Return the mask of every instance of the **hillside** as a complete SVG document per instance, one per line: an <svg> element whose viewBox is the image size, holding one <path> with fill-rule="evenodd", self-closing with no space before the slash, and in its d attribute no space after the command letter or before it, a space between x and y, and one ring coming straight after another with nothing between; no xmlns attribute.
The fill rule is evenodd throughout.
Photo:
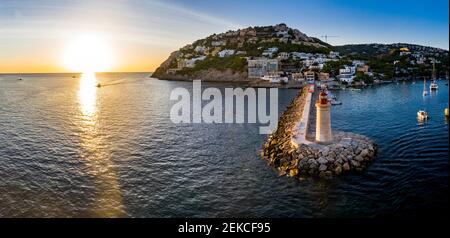
<svg viewBox="0 0 450 238"><path fill-rule="evenodd" d="M250 27L218 34L214 34L203 39L198 40L191 44L187 45L172 53L168 59L162 63L158 69L154 72L153 76L162 79L168 79L187 80L198 78L205 80L234 80L243 81L247 80L247 64L246 57L260 57L266 49L276 47L279 52L330 53L330 45L314 37L310 37L296 29L288 28L285 23L272 26ZM227 50L234 51L232 55L226 55L226 57L219 57L219 53ZM225 79L223 73L227 76Z"/></svg>
<svg viewBox="0 0 450 238"><path fill-rule="evenodd" d="M339 69L354 66L355 61L368 65L371 77L380 76L386 78L412 76L427 76L431 74L432 63L435 62L438 74L443 75L448 67L448 51L436 48L405 43L387 44L351 44L339 46L333 46L313 37L308 36L297 29L291 28L282 23L274 26L264 26L250 27L218 34L214 34L187 45L174 52L156 70L152 76L160 79L187 80L200 79L206 81L248 81L259 77L249 75L249 61L261 59L266 60L263 64L273 59L277 59L276 70L288 73L302 72L312 70L317 73L322 72L327 73L331 76L339 75ZM259 65L260 69L267 67Z"/></svg>

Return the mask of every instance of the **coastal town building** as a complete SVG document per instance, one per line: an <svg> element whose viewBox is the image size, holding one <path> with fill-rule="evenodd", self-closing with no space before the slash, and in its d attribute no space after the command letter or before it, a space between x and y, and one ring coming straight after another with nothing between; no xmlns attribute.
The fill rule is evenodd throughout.
<svg viewBox="0 0 450 238"><path fill-rule="evenodd" d="M304 73L299 72L297 73L292 73L291 76L293 81L296 82L301 83L305 82L305 78L303 74Z"/></svg>
<svg viewBox="0 0 450 238"><path fill-rule="evenodd" d="M206 47L202 46L198 45L200 46L196 46L194 50L196 53L200 53L201 54L205 53L206 49Z"/></svg>
<svg viewBox="0 0 450 238"><path fill-rule="evenodd" d="M252 79L260 78L270 73L274 73L278 71L279 67L279 64L277 59L257 58L255 59L248 59L248 77Z"/></svg>
<svg viewBox="0 0 450 238"><path fill-rule="evenodd" d="M340 57L340 56L339 52L330 51L328 56L330 57L328 58L335 59Z"/></svg>
<svg viewBox="0 0 450 238"><path fill-rule="evenodd" d="M281 52L278 54L278 58L281 60L285 60L289 59L290 55L290 53L286 52Z"/></svg>
<svg viewBox="0 0 450 238"><path fill-rule="evenodd" d="M358 67L363 65L366 63L364 61L360 60L354 60L353 59L352 64L354 67Z"/></svg>
<svg viewBox="0 0 450 238"><path fill-rule="evenodd" d="M205 59L207 57L205 56L199 56L199 57L188 59L189 60L184 59L180 59L177 63L177 69L182 69L186 67L188 68L192 68L196 66L195 65L197 61L201 61Z"/></svg>
<svg viewBox="0 0 450 238"><path fill-rule="evenodd" d="M222 40L220 41L213 41L212 40L211 45L215 47L219 46L223 46L226 45L226 41Z"/></svg>
<svg viewBox="0 0 450 238"><path fill-rule="evenodd" d="M355 76L355 67L353 66L345 66L345 68L343 69L339 69L339 78L341 82L352 83Z"/></svg>
<svg viewBox="0 0 450 238"><path fill-rule="evenodd" d="M308 71L304 73L306 81L309 83L314 83L315 79L315 72L313 71Z"/></svg>
<svg viewBox="0 0 450 238"><path fill-rule="evenodd" d="M227 49L223 50L219 52L218 51L218 56L222 58L225 57L229 56L234 55L235 51L235 50L230 49Z"/></svg>
<svg viewBox="0 0 450 238"><path fill-rule="evenodd" d="M314 64L314 59L307 59L303 61L304 65L308 67Z"/></svg>
<svg viewBox="0 0 450 238"><path fill-rule="evenodd" d="M310 59L308 58L312 57L312 54L301 52L292 52L292 54L291 52L292 56L294 59L303 60Z"/></svg>
<svg viewBox="0 0 450 238"><path fill-rule="evenodd" d="M273 48L269 48L262 53L262 56L269 57L269 58L273 58L274 54L276 54L278 52L278 48L276 47L271 47Z"/></svg>
<svg viewBox="0 0 450 238"><path fill-rule="evenodd" d="M311 70L315 70L319 71L323 69L324 64L322 63L313 63L313 64L309 66L310 71Z"/></svg>

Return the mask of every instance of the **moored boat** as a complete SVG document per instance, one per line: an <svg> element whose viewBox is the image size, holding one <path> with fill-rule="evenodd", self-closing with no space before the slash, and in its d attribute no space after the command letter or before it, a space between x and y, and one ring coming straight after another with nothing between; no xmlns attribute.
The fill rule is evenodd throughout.
<svg viewBox="0 0 450 238"><path fill-rule="evenodd" d="M417 116L418 120L423 121L423 120L427 120L428 119L428 115L426 111L422 110L420 110L417 112Z"/></svg>
<svg viewBox="0 0 450 238"><path fill-rule="evenodd" d="M435 90L439 89L438 88L438 83L437 85L436 80L433 80L431 84L430 85L430 91Z"/></svg>

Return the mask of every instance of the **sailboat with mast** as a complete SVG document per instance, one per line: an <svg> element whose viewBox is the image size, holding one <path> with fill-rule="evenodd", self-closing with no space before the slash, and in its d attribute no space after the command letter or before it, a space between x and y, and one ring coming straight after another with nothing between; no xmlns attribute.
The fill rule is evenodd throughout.
<svg viewBox="0 0 450 238"><path fill-rule="evenodd" d="M424 78L424 86L422 95L425 96L429 95L428 94L427 88L426 85L426 78Z"/></svg>
<svg viewBox="0 0 450 238"><path fill-rule="evenodd" d="M435 66L435 62L433 62L433 64L432 79L433 79L430 85L430 91L437 90L438 88L438 84L436 82L436 75Z"/></svg>

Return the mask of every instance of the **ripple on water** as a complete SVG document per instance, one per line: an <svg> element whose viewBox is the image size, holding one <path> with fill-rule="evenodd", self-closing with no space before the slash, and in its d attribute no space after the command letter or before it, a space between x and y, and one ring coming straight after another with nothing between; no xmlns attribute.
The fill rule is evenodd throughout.
<svg viewBox="0 0 450 238"><path fill-rule="evenodd" d="M193 86L188 82L174 82L148 79L146 74L99 74L96 81L109 86L96 89L90 103L93 114L83 114L80 108L79 79L72 79L70 75L34 75L21 80L0 80L0 216L9 217L81 217L104 216L157 217L344 217L407 216L422 214L442 214L442 207L448 206L448 128L442 117L443 107L448 106L448 92L443 90L425 100L420 97L421 88L413 85L385 85L369 88L359 92L338 91L334 93L344 104L332 108L333 128L369 136L379 144L378 156L367 170L330 181L311 180L299 181L279 176L256 155L267 137L258 133L258 124L172 124L169 114L172 103L168 98L173 88L185 86L189 89ZM280 113L296 94L296 90L279 90ZM415 118L417 110L425 108L432 117L427 124L419 126ZM211 84L223 90L225 84Z"/></svg>

